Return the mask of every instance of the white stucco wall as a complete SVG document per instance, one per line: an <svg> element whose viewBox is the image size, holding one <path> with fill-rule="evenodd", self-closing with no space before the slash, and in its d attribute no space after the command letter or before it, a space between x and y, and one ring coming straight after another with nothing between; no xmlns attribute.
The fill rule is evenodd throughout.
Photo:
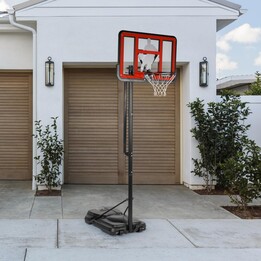
<svg viewBox="0 0 261 261"><path fill-rule="evenodd" d="M182 73L181 97L182 115L181 119L182 125L182 163L183 167L182 176L183 181L189 184L201 182L191 175L191 159L196 152L194 149L194 142L191 138L190 130L191 128L191 118L188 109L186 105L198 97L208 101L215 99L215 45L216 37L215 33L216 23L215 19L207 17L181 17L177 18L171 17L164 18L164 17L157 18L157 23L151 23L151 19L144 20L142 17L131 18L107 17L102 19L98 18L40 18L38 21L38 67L37 117L45 122L52 116L59 116L60 122L60 130L62 130L63 122L63 64L77 63L90 64L94 63L109 64L117 64L118 54L118 33L122 30L138 31L163 34L176 36L178 41L177 60L178 64L183 68ZM49 55L55 63L55 86L51 88L44 87L44 63ZM209 87L203 88L198 85L199 63L205 55L208 59L210 72L209 79ZM46 42L46 38L52 39L52 41ZM205 39L203 42L199 39Z"/></svg>
<svg viewBox="0 0 261 261"><path fill-rule="evenodd" d="M203 183L191 174L192 164L191 158L196 157L197 153L194 140L191 136L190 130L192 126L192 121L187 104L199 97L207 102L215 100L216 84L215 64L216 60L216 21L218 17L230 19L236 19L238 14L235 10L218 6L207 1L189 0L182 2L178 0L166 1L151 0L141 6L140 1L121 1L121 7L117 8L119 4L117 0L99 2L95 1L78 1L58 0L56 1L47 1L47 4L40 5L17 13L18 20L35 20L37 24L37 113L36 118L41 119L44 125L50 123L51 116L59 116L58 126L62 138L64 134L63 126L64 120L63 110L64 106L64 93L63 70L64 64L73 64L77 63L85 65L97 64L101 66L116 65L118 57L118 33L122 30L136 31L176 36L178 42L177 57L177 63L181 70L181 178L181 182L190 185ZM55 87L46 87L44 83L44 65L49 55L55 63ZM199 86L199 63L203 57L207 57L209 64L209 86L204 88ZM27 43L23 54L28 62L22 65L16 65L18 69L32 67L32 58L27 50L32 50L32 44L30 35L25 36L21 34L17 36L23 43ZM6 47L11 38L7 37L2 45ZM14 68L19 57L12 62ZM15 48L19 48L18 40ZM87 4L93 7L88 9ZM110 8L106 8L109 2ZM8 52L13 52L11 48ZM73 5L78 6L74 9Z"/></svg>
<svg viewBox="0 0 261 261"><path fill-rule="evenodd" d="M7 32L5 33L1 33L0 38L0 70L32 70L32 35L29 33L11 33Z"/></svg>
<svg viewBox="0 0 261 261"><path fill-rule="evenodd" d="M257 145L261 147L261 137L260 133L261 127L261 113L260 115L261 107L261 96L241 96L241 100L248 103L247 105L250 109L252 113L250 114L246 123L251 125L250 129L249 130L249 138L254 139L257 144Z"/></svg>

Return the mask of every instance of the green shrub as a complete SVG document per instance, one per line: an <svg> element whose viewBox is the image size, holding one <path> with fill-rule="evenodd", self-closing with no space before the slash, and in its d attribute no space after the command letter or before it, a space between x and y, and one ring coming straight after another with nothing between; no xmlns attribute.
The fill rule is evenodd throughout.
<svg viewBox="0 0 261 261"><path fill-rule="evenodd" d="M200 155L200 159L192 159L194 163L194 169L192 172L196 175L202 177L205 181L207 189L211 191L213 181L216 181L218 186L226 190L232 202L236 204L242 209L246 209L247 205L255 199L261 197L261 148L256 145L256 143L248 138L247 133L250 126L244 123L250 113L249 108L240 100L239 96L226 92L221 97L221 101L216 103L212 102L207 104L206 109L202 100L198 99L188 105L195 122L195 127L191 129L192 135L198 142L197 148L199 149Z"/></svg>
<svg viewBox="0 0 261 261"><path fill-rule="evenodd" d="M47 125L44 129L40 120L35 122L36 130L36 134L33 135L37 142L37 148L39 149L40 155L33 158L37 161L37 163L41 165L41 169L40 173L35 176L35 181L36 179L38 185L45 185L50 191L54 187L58 187L60 184L60 179L59 177L61 173L60 168L62 162L64 150L63 147L63 141L58 137L57 128L57 117L52 117L53 122L51 126Z"/></svg>
<svg viewBox="0 0 261 261"><path fill-rule="evenodd" d="M258 72L258 71L255 73L256 77L256 81L251 84L250 85L249 90L245 92L245 95L261 95L261 73Z"/></svg>
<svg viewBox="0 0 261 261"><path fill-rule="evenodd" d="M197 148L199 149L200 155L200 159L192 159L194 164L194 169L192 172L196 175L201 177L205 180L207 189L210 190L212 186L213 181L216 181L218 186L225 188L229 186L220 166L229 158L234 156L238 151L242 151L242 139L247 138L247 131L250 126L243 123L251 112L244 102L241 102L240 97L230 92L224 92L221 96L221 102L209 102L205 108L203 100L197 100L188 104L188 106L195 121L195 127L191 129L192 135L198 142Z"/></svg>
<svg viewBox="0 0 261 261"><path fill-rule="evenodd" d="M227 192L232 202L236 204L242 209L246 209L247 205L257 198L261 196L261 150L254 141L247 139L243 139L243 150L239 151L233 156L226 160L221 166L224 174L224 177L227 181L229 185Z"/></svg>

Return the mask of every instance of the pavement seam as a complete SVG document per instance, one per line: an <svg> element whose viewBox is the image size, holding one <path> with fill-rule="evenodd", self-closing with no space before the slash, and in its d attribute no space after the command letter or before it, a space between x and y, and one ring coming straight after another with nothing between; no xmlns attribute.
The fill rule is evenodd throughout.
<svg viewBox="0 0 261 261"><path fill-rule="evenodd" d="M193 243L184 233L180 230L168 219L166 219L170 224L172 226L184 237L196 248L200 248L200 247Z"/></svg>
<svg viewBox="0 0 261 261"><path fill-rule="evenodd" d="M63 210L63 191L61 188L61 210L62 218L64 218L64 216L63 213L64 215Z"/></svg>
<svg viewBox="0 0 261 261"><path fill-rule="evenodd" d="M57 249L59 249L59 219L57 219L57 229L56 242Z"/></svg>
<svg viewBox="0 0 261 261"><path fill-rule="evenodd" d="M23 261L26 261L27 255L27 249L26 247L24 257Z"/></svg>
<svg viewBox="0 0 261 261"><path fill-rule="evenodd" d="M35 196L36 198L35 194L34 197L31 208L29 214L29 220L31 217L32 213L35 201Z"/></svg>

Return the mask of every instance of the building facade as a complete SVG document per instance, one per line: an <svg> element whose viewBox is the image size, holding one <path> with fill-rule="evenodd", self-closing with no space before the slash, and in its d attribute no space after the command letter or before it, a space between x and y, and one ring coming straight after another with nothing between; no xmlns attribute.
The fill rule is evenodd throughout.
<svg viewBox="0 0 261 261"><path fill-rule="evenodd" d="M126 170L126 160L122 150L123 108L123 83L118 80L116 74L116 67L118 59L118 33L122 30L144 32L175 36L178 42L177 55L178 76L175 82L168 89L166 98L154 98L151 86L147 83L134 83L134 184L184 184L190 187L199 185L203 182L192 174L193 165L191 159L197 156L196 142L189 133L193 123L187 104L198 97L208 102L216 99L216 32L235 20L241 15L240 6L224 0L215 1L201 0L180 0L108 1L59 0L53 1L32 0L18 5L0 20L0 48L1 52L0 67L0 96L1 102L0 117L1 123L0 179L29 180L40 171L32 158L38 153L32 135L35 131L33 122L40 119L43 125L49 124L52 117L58 116L58 125L60 137L64 138L65 154L61 181L72 184L123 184L127 183ZM199 63L206 56L209 66L209 87L199 87ZM45 62L49 56L55 64L55 82L53 87L45 87Z"/></svg>

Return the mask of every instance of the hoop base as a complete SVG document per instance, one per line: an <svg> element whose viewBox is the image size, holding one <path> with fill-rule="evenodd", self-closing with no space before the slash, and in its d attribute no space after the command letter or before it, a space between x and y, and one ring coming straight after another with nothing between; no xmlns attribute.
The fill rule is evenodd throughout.
<svg viewBox="0 0 261 261"><path fill-rule="evenodd" d="M170 84L172 83L176 76L176 73L172 74L173 73L149 73L145 74L145 79L152 85L154 92L154 96L162 97L166 96L167 89L169 85Z"/></svg>

